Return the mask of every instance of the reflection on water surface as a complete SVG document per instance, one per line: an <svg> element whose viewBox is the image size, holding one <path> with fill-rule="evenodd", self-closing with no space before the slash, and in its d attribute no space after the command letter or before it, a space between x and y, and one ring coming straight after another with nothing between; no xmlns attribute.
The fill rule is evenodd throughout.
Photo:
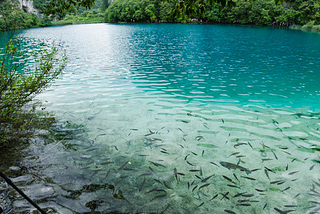
<svg viewBox="0 0 320 214"><path fill-rule="evenodd" d="M60 121L54 128L50 138L38 137L28 149L30 156L16 163L17 167L26 166L28 170L19 174L11 173L12 180L16 183L42 207L55 213L112 213L278 213L317 213L320 183L319 176L320 125L318 109L319 91L317 84L319 80L319 55L317 51L320 45L317 34L268 28L212 25L118 25L98 24L35 29L24 31L21 35L32 46L43 40L58 40L69 52L71 63L62 79L57 81L53 87L39 98L48 101L47 109L55 112ZM10 191L16 197L13 201L14 211L21 212L32 209L29 204Z"/></svg>

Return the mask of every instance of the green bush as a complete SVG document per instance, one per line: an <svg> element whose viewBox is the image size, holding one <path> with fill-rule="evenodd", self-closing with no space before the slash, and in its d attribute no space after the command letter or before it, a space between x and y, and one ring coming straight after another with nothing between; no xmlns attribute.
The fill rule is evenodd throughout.
<svg viewBox="0 0 320 214"><path fill-rule="evenodd" d="M312 30L316 31L320 31L320 25L314 25L312 28Z"/></svg>
<svg viewBox="0 0 320 214"><path fill-rule="evenodd" d="M39 103L34 101L34 97L50 86L50 83L60 75L68 62L65 54L58 59L58 48L54 46L49 50L45 48L31 56L34 60L34 66L32 71L25 71L23 63L16 63L24 57L31 57L24 54L14 45L14 41L10 40L3 53L1 53L0 64L0 143L0 147L5 146L9 146L13 143L31 137L35 128L35 124L41 124L44 115L41 115L37 113L36 109Z"/></svg>

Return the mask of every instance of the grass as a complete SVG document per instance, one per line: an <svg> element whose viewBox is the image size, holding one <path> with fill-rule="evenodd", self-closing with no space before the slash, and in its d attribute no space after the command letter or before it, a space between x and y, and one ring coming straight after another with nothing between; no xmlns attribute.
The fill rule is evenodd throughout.
<svg viewBox="0 0 320 214"><path fill-rule="evenodd" d="M315 25L315 21L311 21L306 24L302 26L300 25L294 25L290 26L290 29L307 30L306 31L320 32L320 25Z"/></svg>
<svg viewBox="0 0 320 214"><path fill-rule="evenodd" d="M104 21L104 17L103 13L100 13L97 12L93 13L85 13L74 15L76 14L67 14L63 19L58 21L52 22L52 25L56 26L57 25L63 25L80 24L84 24L99 23L103 23Z"/></svg>

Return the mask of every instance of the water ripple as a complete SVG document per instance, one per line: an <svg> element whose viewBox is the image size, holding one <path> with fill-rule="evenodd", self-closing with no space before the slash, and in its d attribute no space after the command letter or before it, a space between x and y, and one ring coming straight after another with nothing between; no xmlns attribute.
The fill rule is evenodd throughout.
<svg viewBox="0 0 320 214"><path fill-rule="evenodd" d="M48 101L47 108L61 118L58 133L73 133L72 137L66 135L54 144L39 143L42 151L35 145L31 145L31 149L39 162L29 159L23 160L31 168L27 176L12 178L19 182L25 182L26 178L38 176L28 184L21 184L42 206L59 213L112 212L160 212L164 210L169 213L223 213L225 209L239 213L249 213L274 212L275 208L286 211L286 206L291 206L299 213L311 212L319 208L318 204L311 203L318 200L320 130L319 99L320 40L318 34L287 30L246 26L141 24L132 25L94 24L24 30L19 36L25 40L25 50L39 47L53 40L60 41L61 45L67 48L71 61L62 79L57 80L51 89L40 95L39 99ZM17 198L16 212L32 209Z"/></svg>

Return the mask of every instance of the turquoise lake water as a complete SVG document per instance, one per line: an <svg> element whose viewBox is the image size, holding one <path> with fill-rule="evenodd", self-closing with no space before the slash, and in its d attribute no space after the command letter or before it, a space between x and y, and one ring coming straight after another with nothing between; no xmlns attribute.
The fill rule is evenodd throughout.
<svg viewBox="0 0 320 214"><path fill-rule="evenodd" d="M92 24L43 28L26 30L16 33L23 41L22 46L25 51L39 48L53 41L67 51L70 61L62 78L56 81L52 87L38 97L45 102L46 110L54 112L60 122L56 126L59 133L72 133L72 137L66 136L49 143L46 139L36 138L29 149L33 157L21 160L21 165L28 165L32 170L13 179L45 209L53 213L87 213L91 211L129 213L275 213L291 210L295 213L310 213L319 211L320 183L320 104L320 34L293 30L262 27L223 25L143 24ZM13 204L14 210L20 212L33 209L28 203L19 198Z"/></svg>

